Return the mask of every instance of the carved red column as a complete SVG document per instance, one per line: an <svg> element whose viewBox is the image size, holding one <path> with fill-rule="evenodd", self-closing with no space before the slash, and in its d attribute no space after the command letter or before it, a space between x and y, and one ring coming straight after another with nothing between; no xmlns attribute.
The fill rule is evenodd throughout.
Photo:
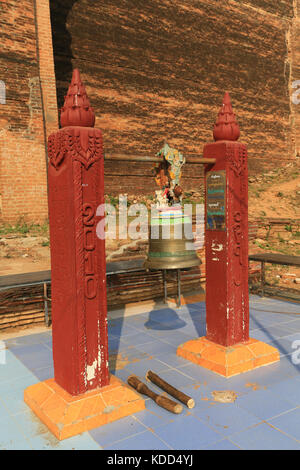
<svg viewBox="0 0 300 470"><path fill-rule="evenodd" d="M205 235L206 263L206 318L207 326L206 337L210 340L225 346L229 346L249 339L249 306L248 283L248 184L247 149L245 145L237 141L240 131L232 109L229 94L226 92L223 104L214 127L214 138L216 142L205 145L203 154L204 158L215 156L217 160L213 166L206 166L205 171L206 214Z"/></svg>
<svg viewBox="0 0 300 470"><path fill-rule="evenodd" d="M98 387L106 386L109 380L108 367L106 293L106 273L104 240L100 240L96 235L97 218L96 213L97 207L104 202L104 167L101 130L94 128L95 116L88 100L84 86L81 82L78 70L74 70L72 80L61 113L61 130L50 136L48 142L49 164L48 174L52 293L53 347L55 381L71 394L76 395Z"/></svg>
<svg viewBox="0 0 300 470"><path fill-rule="evenodd" d="M213 131L215 142L204 146L203 158L216 158L216 164L205 166L205 236L206 258L206 337L190 341L178 347L177 354L227 377L279 360L279 353L275 348L253 339L249 339L249 306L248 283L248 184L247 149L245 145L237 141L240 135L239 127L232 109L229 94L226 94Z"/></svg>
<svg viewBox="0 0 300 470"><path fill-rule="evenodd" d="M96 226L100 220L97 216L97 208L104 203L104 167L101 130L94 129L95 117L79 75L78 70L74 70L72 80L61 113L61 129L50 136L48 142L49 164L48 174L49 182L49 212L50 226L52 319L54 378L28 387L24 392L24 400L37 415L59 439L64 439L139 411L145 408L144 400L119 379L109 374L108 365L107 313L106 300L106 270L104 241L97 237Z"/></svg>

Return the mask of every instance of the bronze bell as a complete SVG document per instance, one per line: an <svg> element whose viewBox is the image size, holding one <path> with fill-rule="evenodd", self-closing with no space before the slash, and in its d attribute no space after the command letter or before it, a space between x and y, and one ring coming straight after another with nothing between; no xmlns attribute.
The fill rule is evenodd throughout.
<svg viewBox="0 0 300 470"><path fill-rule="evenodd" d="M145 263L145 269L163 269L161 270L189 268L200 265L201 261L197 256L194 244L192 232L192 226L190 218L182 213L181 205L173 207L161 208L156 213L151 219L149 229L149 248L148 257Z"/></svg>

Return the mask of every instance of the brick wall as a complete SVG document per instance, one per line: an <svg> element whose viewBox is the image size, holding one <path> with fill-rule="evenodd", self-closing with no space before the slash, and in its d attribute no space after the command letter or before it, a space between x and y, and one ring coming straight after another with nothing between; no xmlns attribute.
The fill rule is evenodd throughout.
<svg viewBox="0 0 300 470"><path fill-rule="evenodd" d="M200 155L203 145L212 139L212 128L225 91L230 91L241 129L241 140L248 144L250 174L260 172L295 157L295 120L292 115L289 93L292 78L297 75L297 22L295 18L296 4L293 0L281 0L274 2L267 0L222 1L214 0L153 0L146 2L139 0L105 0L94 2L87 0L56 0L51 7L58 99L61 106L70 79L72 67L79 67L97 116L96 125L103 129L106 153L133 153L153 155L166 140L187 155ZM151 165L111 164L106 163L106 192L131 191L145 189L152 191ZM183 184L188 188L198 186L202 176L202 168L185 168ZM300 105L292 111L300 113Z"/></svg>
<svg viewBox="0 0 300 470"><path fill-rule="evenodd" d="M212 128L225 91L229 90L241 129L241 140L248 145L250 175L270 169L300 154L300 105L291 103L292 83L300 78L299 24L300 0L223 0L107 0L55 0L49 4L49 0L0 0L1 43L0 60L0 77L7 85L7 102L0 107L0 220L15 222L21 215L39 223L47 217L46 156L45 142L48 134L58 128L56 97L60 108L75 66L79 68L97 117L95 125L103 130L105 152L150 155L156 154L165 141L178 148L187 156L201 155L204 144L212 140ZM105 186L107 194L153 192L152 164L105 162ZM202 183L202 166L185 166L182 183L186 190L200 188Z"/></svg>
<svg viewBox="0 0 300 470"><path fill-rule="evenodd" d="M293 19L288 36L289 57L290 71L291 69L290 78L290 84L300 80L300 9L300 0L295 0L295 11L296 15ZM297 98L298 104L293 103L291 99L291 111L290 120L292 129L291 144L291 151L296 157L300 158L300 102L299 104L300 97L300 93L297 93ZM295 89L290 86L291 93L292 93L300 89L300 82Z"/></svg>
<svg viewBox="0 0 300 470"><path fill-rule="evenodd" d="M21 217L34 222L42 222L48 217L47 194L46 161L46 152L45 145L47 134L57 128L57 112L50 17L48 0L40 0L36 3L37 9L33 0L0 0L0 16L1 20L0 37L1 46L0 57L0 79L6 84L6 104L0 104L0 183L1 207L0 220L7 222L15 222ZM37 32L40 36L37 42Z"/></svg>

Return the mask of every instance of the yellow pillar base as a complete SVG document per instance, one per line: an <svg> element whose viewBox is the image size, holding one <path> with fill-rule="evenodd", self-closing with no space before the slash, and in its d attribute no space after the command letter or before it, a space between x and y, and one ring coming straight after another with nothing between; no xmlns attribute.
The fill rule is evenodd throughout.
<svg viewBox="0 0 300 470"><path fill-rule="evenodd" d="M226 347L210 341L204 336L180 345L177 350L177 355L227 378L267 365L274 363L280 360L280 356L277 349L263 342L250 338L248 342L235 344L234 346Z"/></svg>
<svg viewBox="0 0 300 470"><path fill-rule="evenodd" d="M53 378L28 387L24 392L24 401L57 438L57 439L62 440L119 419L145 409L145 402L137 393L116 377L111 375L109 385L86 393L82 395L72 396L57 384Z"/></svg>

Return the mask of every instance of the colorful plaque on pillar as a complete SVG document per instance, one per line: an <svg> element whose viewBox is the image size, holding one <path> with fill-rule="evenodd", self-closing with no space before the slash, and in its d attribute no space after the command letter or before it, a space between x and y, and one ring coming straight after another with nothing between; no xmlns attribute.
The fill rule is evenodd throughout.
<svg viewBox="0 0 300 470"><path fill-rule="evenodd" d="M206 174L206 228L209 230L225 230L226 228L225 205L226 207L226 173L224 169L219 171L211 171Z"/></svg>

